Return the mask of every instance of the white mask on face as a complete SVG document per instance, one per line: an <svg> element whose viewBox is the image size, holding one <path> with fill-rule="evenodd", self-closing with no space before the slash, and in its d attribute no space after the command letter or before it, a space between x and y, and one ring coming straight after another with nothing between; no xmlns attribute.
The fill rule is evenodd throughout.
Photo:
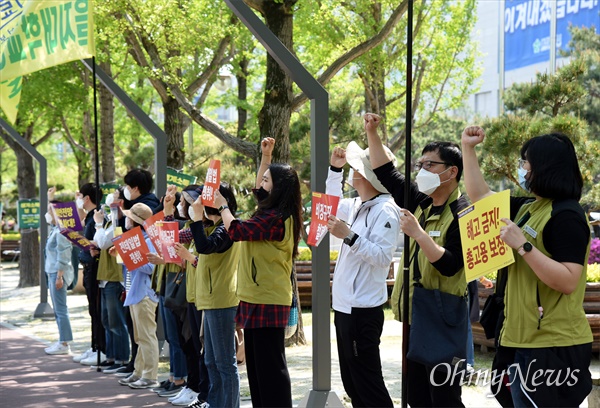
<svg viewBox="0 0 600 408"><path fill-rule="evenodd" d="M354 169L352 168L350 168L346 182L350 187L354 187L353 185L354 173Z"/></svg>
<svg viewBox="0 0 600 408"><path fill-rule="evenodd" d="M76 204L77 208L82 209L84 209L84 202L83 198L77 198L76 200Z"/></svg>
<svg viewBox="0 0 600 408"><path fill-rule="evenodd" d="M528 183L525 176L527 175L528 171L528 170L521 168L523 167L518 167L518 180L520 185L524 190L529 191L528 184Z"/></svg>
<svg viewBox="0 0 600 408"><path fill-rule="evenodd" d="M188 209L188 215L191 220L194 220L195 218L195 213L193 207L190 206Z"/></svg>
<svg viewBox="0 0 600 408"><path fill-rule="evenodd" d="M49 213L45 213L45 219L48 224L52 224L53 219L51 214Z"/></svg>
<svg viewBox="0 0 600 408"><path fill-rule="evenodd" d="M182 204L180 202L176 207L180 217L184 217L185 216L185 212Z"/></svg>
<svg viewBox="0 0 600 408"><path fill-rule="evenodd" d="M124 188L123 193L126 200L131 201L131 192L129 187L125 187L127 188Z"/></svg>
<svg viewBox="0 0 600 408"><path fill-rule="evenodd" d="M110 207L110 206L114 201L114 195L112 194L108 194L105 200L105 205Z"/></svg>
<svg viewBox="0 0 600 408"><path fill-rule="evenodd" d="M125 229L128 230L132 229L133 227L133 222L128 216L125 221Z"/></svg>
<svg viewBox="0 0 600 408"><path fill-rule="evenodd" d="M431 194L443 183L441 183L439 175L449 170L449 168L438 174L429 171L422 168L419 172L416 177L416 181L418 186L419 191L427 195ZM447 179L444 183L448 181Z"/></svg>

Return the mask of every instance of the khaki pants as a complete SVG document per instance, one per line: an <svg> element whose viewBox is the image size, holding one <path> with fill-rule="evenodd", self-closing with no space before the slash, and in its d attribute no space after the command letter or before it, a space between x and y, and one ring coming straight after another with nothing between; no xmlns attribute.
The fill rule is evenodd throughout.
<svg viewBox="0 0 600 408"><path fill-rule="evenodd" d="M158 343L156 332L157 327L155 318L156 314L157 303L152 301L147 296L137 304L130 305L130 309L134 330L134 338L139 347L134 366L134 375L142 378L157 381L157 375L159 358Z"/></svg>

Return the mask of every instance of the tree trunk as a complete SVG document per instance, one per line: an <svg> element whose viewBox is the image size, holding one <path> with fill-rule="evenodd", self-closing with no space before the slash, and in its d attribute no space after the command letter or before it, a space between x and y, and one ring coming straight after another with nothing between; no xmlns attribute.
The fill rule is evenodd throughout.
<svg viewBox="0 0 600 408"><path fill-rule="evenodd" d="M116 180L115 171L114 144L114 103L112 93L104 86L101 83L98 88L99 89L100 109L101 111L100 120L101 154L100 152L101 164L101 173L100 182L111 182ZM99 65L109 77L112 77L111 66L110 62L101 62Z"/></svg>
<svg viewBox="0 0 600 408"><path fill-rule="evenodd" d="M179 170L183 169L185 163L184 140L184 134L191 122L190 118L179 109L179 103L173 98L169 98L168 102L163 103L164 115L164 130L168 137L167 150L167 166Z"/></svg>
<svg viewBox="0 0 600 408"><path fill-rule="evenodd" d="M244 102L247 100L247 81L249 61L247 58L243 58L239 63L240 71L236 76L238 91L238 97L239 101ZM237 109L238 113L238 118L237 137L241 139L246 139L247 135L246 123L247 121L247 111L240 103Z"/></svg>
<svg viewBox="0 0 600 408"><path fill-rule="evenodd" d="M290 156L289 130L291 114L291 106L293 97L292 88L292 80L280 66L277 61L267 54L267 65L264 103L258 118L260 133L260 137L273 137L276 141L273 154L273 162L289 162ZM293 51L293 2L287 1L280 3L268 1L264 2L263 15L267 26L279 39L288 50Z"/></svg>
<svg viewBox="0 0 600 408"><path fill-rule="evenodd" d="M20 274L18 288L28 287L40 285L40 252L39 233L37 229L21 229L21 235L20 250L21 252L19 265L20 267ZM7 134L3 130L0 134L6 143L12 148L15 153L17 161L17 186L19 199L26 199L38 197L36 190L36 175L34 170L33 159L28 152L17 143ZM33 125L30 125L22 136L25 140L30 141L33 133ZM41 209L40 214L45 213L46 209Z"/></svg>

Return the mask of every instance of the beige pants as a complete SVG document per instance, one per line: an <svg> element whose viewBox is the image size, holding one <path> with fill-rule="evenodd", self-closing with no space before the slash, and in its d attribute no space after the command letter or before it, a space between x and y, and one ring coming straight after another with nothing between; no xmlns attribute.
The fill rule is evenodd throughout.
<svg viewBox="0 0 600 408"><path fill-rule="evenodd" d="M142 378L157 381L159 356L158 343L156 332L157 327L156 322L156 315L157 303L152 301L147 296L137 304L129 306L133 323L134 333L134 339L138 346L138 350L134 365L134 375Z"/></svg>

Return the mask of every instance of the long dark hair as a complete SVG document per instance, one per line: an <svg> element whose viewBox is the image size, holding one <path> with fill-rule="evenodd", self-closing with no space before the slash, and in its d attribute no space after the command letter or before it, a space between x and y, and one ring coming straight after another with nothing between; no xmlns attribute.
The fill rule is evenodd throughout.
<svg viewBox="0 0 600 408"><path fill-rule="evenodd" d="M583 180L573 143L566 135L558 133L553 133L531 138L521 148L521 157L530 163L531 173L527 183L530 191L543 198L558 199L571 199L580 200L583 186Z"/></svg>
<svg viewBox="0 0 600 408"><path fill-rule="evenodd" d="M293 259L298 255L298 244L301 236L302 220L302 204L299 179L297 173L290 165L282 163L272 163L269 167L270 174L273 182L273 187L268 197L259 202L257 212L274 209L277 209L283 219L286 220L289 216L293 217L294 235L293 233L294 242Z"/></svg>

